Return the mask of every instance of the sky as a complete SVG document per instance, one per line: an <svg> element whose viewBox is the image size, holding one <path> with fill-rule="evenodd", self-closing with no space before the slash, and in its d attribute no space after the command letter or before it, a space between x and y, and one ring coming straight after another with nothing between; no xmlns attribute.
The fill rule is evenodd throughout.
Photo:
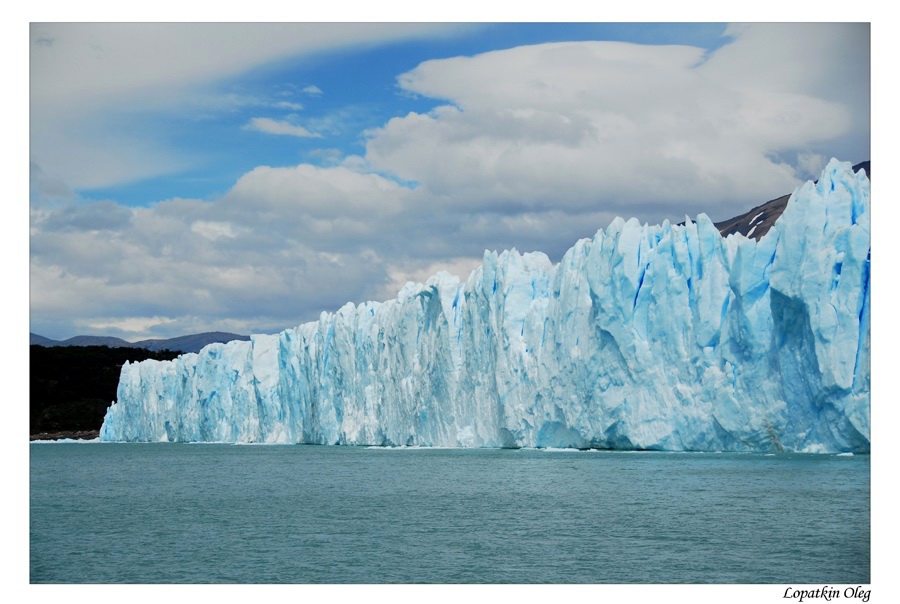
<svg viewBox="0 0 900 604"><path fill-rule="evenodd" d="M350 303L394 298L401 287L444 269L465 279L487 250L543 251L555 262L579 238L590 237L617 216L655 223L704 214L721 221L788 192L820 171L830 157L856 163L870 158L870 63L868 23L32 23L29 30L30 190L30 331L58 340L89 333L135 340L220 330L245 334L278 332Z"/></svg>

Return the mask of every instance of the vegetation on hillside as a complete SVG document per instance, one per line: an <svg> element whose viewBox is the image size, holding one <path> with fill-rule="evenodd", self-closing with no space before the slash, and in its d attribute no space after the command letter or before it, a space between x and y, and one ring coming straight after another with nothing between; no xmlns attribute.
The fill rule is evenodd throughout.
<svg viewBox="0 0 900 604"><path fill-rule="evenodd" d="M177 357L181 352L167 350L154 351L138 348L113 348L98 346L47 347L32 345L30 349L30 434L53 432L99 430L107 408L116 397L116 392L122 365L127 361L135 362L148 359L167 360Z"/></svg>

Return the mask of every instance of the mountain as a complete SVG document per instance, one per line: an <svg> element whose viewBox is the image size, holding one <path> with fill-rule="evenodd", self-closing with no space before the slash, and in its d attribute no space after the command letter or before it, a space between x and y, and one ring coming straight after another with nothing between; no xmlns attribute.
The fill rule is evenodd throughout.
<svg viewBox="0 0 900 604"><path fill-rule="evenodd" d="M478 447L550 447L716 451L867 452L870 445L869 314L870 180L847 164L831 160L817 183L800 186L764 237L724 236L705 214L686 224L650 226L618 218L591 239L579 240L556 265L542 253L486 252L482 264L464 281L442 272L422 284L408 284L393 301L352 304L280 334L251 336L251 340L212 345L170 361L127 363L122 367L117 400L108 410L99 437L105 441L198 441Z"/></svg>
<svg viewBox="0 0 900 604"><path fill-rule="evenodd" d="M184 352L198 352L207 345L213 343L224 343L235 340L250 340L249 336L223 332L206 332L204 333L183 336L167 339L151 339L134 342L129 342L120 338L101 336L77 336L61 341L54 340L32 333L30 335L30 344L48 347L59 346L96 346L141 348L153 351L170 350Z"/></svg>
<svg viewBox="0 0 900 604"><path fill-rule="evenodd" d="M30 344L50 347L57 346L92 346L121 347L138 347L137 345L116 337L80 335L61 341L52 340L36 334L30 333Z"/></svg>
<svg viewBox="0 0 900 604"><path fill-rule="evenodd" d="M59 345L59 341L53 340L37 334L30 333L30 345L35 345L47 347L51 347Z"/></svg>
<svg viewBox="0 0 900 604"><path fill-rule="evenodd" d="M133 345L143 348L156 351L161 350L176 350L186 352L198 352L207 345L213 343L225 343L236 340L246 341L250 339L250 336L217 331L183 336L167 339L151 339L137 342Z"/></svg>
<svg viewBox="0 0 900 604"><path fill-rule="evenodd" d="M723 237L736 233L759 240L767 233L786 208L790 195L790 193L769 201L743 214L721 222L715 223ZM871 181L871 174L870 159L852 166L853 173L863 169Z"/></svg>

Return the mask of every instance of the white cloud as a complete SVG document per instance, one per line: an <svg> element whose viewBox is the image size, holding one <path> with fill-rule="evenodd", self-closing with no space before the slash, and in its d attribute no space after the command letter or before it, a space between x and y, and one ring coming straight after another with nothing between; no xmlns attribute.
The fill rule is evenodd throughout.
<svg viewBox="0 0 900 604"><path fill-rule="evenodd" d="M260 167L244 175L227 194L211 202L177 198L145 208L111 208L103 203L43 208L33 212L31 244L31 289L32 331L53 337L71 337L77 327L107 325L109 334L132 340L222 329L245 333L279 330L317 317L322 310L334 311L348 301L360 302L394 297L407 280L421 281L441 269L465 278L480 260L483 250L517 246L522 250L545 250L557 257L580 236L589 236L612 215L568 215L558 212L505 215L456 211L377 174L359 172L340 165L329 168L302 165L291 168ZM150 324L146 318L167 319Z"/></svg>
<svg viewBox="0 0 900 604"><path fill-rule="evenodd" d="M113 318L92 320L82 323L83 327L90 333L101 333L111 331L141 334L144 333L150 333L150 329L162 325L174 323L175 319L164 317L130 317L123 319Z"/></svg>
<svg viewBox="0 0 900 604"><path fill-rule="evenodd" d="M467 26L437 24L365 23L118 23L32 23L30 27L30 106L32 159L41 165L48 178L62 180L69 188L92 188L117 185L192 168L198 160L175 147L160 132L135 126L146 117L189 107L219 111L230 106L259 103L259 99L243 99L211 92L212 85L268 62L335 49L430 36L459 30Z"/></svg>
<svg viewBox="0 0 900 604"><path fill-rule="evenodd" d="M827 163L828 159L824 155L808 152L802 152L797 159L798 168L805 177L812 180L816 180Z"/></svg>
<svg viewBox="0 0 900 604"><path fill-rule="evenodd" d="M277 221L298 219L303 217L317 219L340 219L348 222L358 220L364 223L373 217L394 213L401 208L410 191L390 180L375 174L363 174L344 167L321 168L306 164L288 168L259 167L241 177L224 199L222 207L225 211L238 213L242 216L247 212L268 212Z"/></svg>
<svg viewBox="0 0 900 604"><path fill-rule="evenodd" d="M314 85L310 85L303 88L302 92L312 96L321 95L323 92L318 86Z"/></svg>
<svg viewBox="0 0 900 604"><path fill-rule="evenodd" d="M468 209L489 207L501 211L559 208L578 210L601 207L652 221L704 210L721 219L747 202L763 200L792 189L806 173L806 169L777 158L802 153L839 153L830 147L853 130L868 132L857 116L868 107L867 75L867 65L868 27L853 25L805 26L753 25L733 30L734 41L706 57L702 49L684 46L653 46L608 42L572 42L521 47L474 56L428 61L397 79L403 90L448 102L426 115L414 113L392 119L382 128L369 132L366 159L376 168L419 183L428 194ZM855 86L833 86L834 76L848 76Z"/></svg>
<svg viewBox="0 0 900 604"><path fill-rule="evenodd" d="M200 220L191 224L191 231L211 240L226 238L232 239L236 237L236 229L230 224L226 222L204 221Z"/></svg>
<svg viewBox="0 0 900 604"><path fill-rule="evenodd" d="M349 300L376 299L387 276L382 262L364 250L398 237L390 218L402 208L408 190L376 174L361 174L342 167L325 168L303 165L292 168L259 168L243 176L228 194L212 203L177 198L145 208L108 207L102 203L41 208L32 212L31 257L31 305L33 331L61 337L73 329L106 326L111 334L133 339L221 329L228 325L259 331L281 329L318 316L322 309L335 310ZM147 317L168 319L148 323ZM67 331L58 331L65 322Z"/></svg>
<svg viewBox="0 0 900 604"><path fill-rule="evenodd" d="M30 140L31 148L31 159L45 170L47 177L72 188L94 188L136 181L162 174L169 174L192 166L195 161L179 151L170 149L157 140L123 136L100 129L91 131L88 117L81 123L78 119L41 121L36 115L33 119Z"/></svg>
<svg viewBox="0 0 900 604"><path fill-rule="evenodd" d="M721 219L788 191L824 158L829 144L857 128L868 88L852 78L862 59L854 52L841 53L828 42L855 47L854 36L829 28L800 28L811 53L802 44L781 39L791 30L754 25L736 33L736 41L707 57L697 48L598 43L552 44L424 63L399 79L404 90L443 101L433 112L396 117L369 134L366 156L352 156L333 166L258 167L242 175L228 192L215 200L173 199L146 208L126 209L111 203L43 205L32 212L31 281L33 331L55 338L76 334L58 331L76 314L84 325L106 325L124 337L162 337L220 328L245 333L283 329L346 303L392 297L407 280L422 281L439 269L466 277L486 249L541 250L555 260L578 239L606 226L616 214L636 214L649 222L719 208ZM770 46L787 66L775 65L771 83L750 58ZM851 80L855 92L831 90L822 83L836 73ZM66 191L41 171L35 173L35 188Z"/></svg>
<svg viewBox="0 0 900 604"><path fill-rule="evenodd" d="M475 257L458 257L434 262L409 259L396 264L392 264L387 267L389 281L384 284L379 293L381 299L388 299L395 298L402 288L409 282L424 283L432 276L441 271L457 276L464 283L469 276L483 262L483 256Z"/></svg>
<svg viewBox="0 0 900 604"><path fill-rule="evenodd" d="M166 104L180 100L181 94L171 95L200 84L237 74L269 61L335 48L426 36L448 28L436 24L317 23L33 23L31 27L31 108L48 109L55 113L82 109L86 106L109 106L127 99Z"/></svg>
<svg viewBox="0 0 900 604"><path fill-rule="evenodd" d="M295 111L303 110L304 106L300 103L284 101L280 101L273 104L274 108L285 109Z"/></svg>
<svg viewBox="0 0 900 604"><path fill-rule="evenodd" d="M292 136L306 138L321 138L321 135L309 131L301 126L293 124L287 121L261 117L254 117L244 127L244 129L253 130L270 134Z"/></svg>

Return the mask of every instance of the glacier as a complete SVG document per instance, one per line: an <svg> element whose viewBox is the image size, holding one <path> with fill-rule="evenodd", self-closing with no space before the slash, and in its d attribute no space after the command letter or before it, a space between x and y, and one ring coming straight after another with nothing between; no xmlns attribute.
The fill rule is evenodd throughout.
<svg viewBox="0 0 900 604"><path fill-rule="evenodd" d="M465 280L440 272L423 284L407 284L394 300L349 305L277 335L254 335L250 340L211 345L168 362L151 360L123 365L116 401L108 409L100 434L101 441L272 443L410 446L586 448L716 451L868 452L870 447L870 185L864 170L854 174L850 164L831 160L816 183L808 182L794 192L782 216L760 241L737 234L724 238L705 214L685 223L650 226L618 218L592 238L578 241L555 266L544 253L485 252L482 265Z"/></svg>

